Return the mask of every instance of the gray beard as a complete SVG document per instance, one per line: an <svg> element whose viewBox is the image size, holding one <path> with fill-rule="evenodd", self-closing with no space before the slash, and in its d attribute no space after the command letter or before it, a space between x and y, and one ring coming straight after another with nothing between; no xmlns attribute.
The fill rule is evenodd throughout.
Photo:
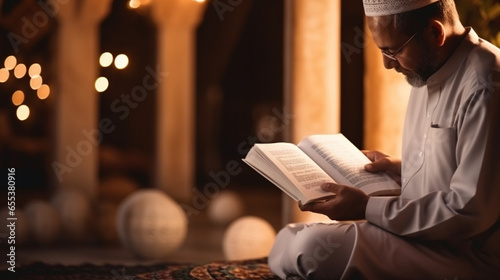
<svg viewBox="0 0 500 280"><path fill-rule="evenodd" d="M411 86L419 88L425 86L427 83L427 78L425 78L417 73L410 73L412 74L405 75L406 80Z"/></svg>
<svg viewBox="0 0 500 280"><path fill-rule="evenodd" d="M414 72L404 71L403 73L405 76L406 80L411 86L416 87L422 87L427 85L427 81L429 77L435 73L440 67L438 64L437 59L435 53L428 51L424 51L421 57L420 62L421 67ZM430 50L424 44L420 43L420 47L424 50Z"/></svg>

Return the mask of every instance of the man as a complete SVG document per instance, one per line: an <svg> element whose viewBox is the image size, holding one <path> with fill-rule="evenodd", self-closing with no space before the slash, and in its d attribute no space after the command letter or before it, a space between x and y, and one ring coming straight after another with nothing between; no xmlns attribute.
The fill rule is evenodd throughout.
<svg viewBox="0 0 500 280"><path fill-rule="evenodd" d="M500 157L498 145L500 130L497 119L489 120L498 115L500 87L500 50L482 39L470 28L466 28L461 24L453 0L363 0L367 23L376 45L381 49L385 67L402 73L413 87L408 106L403 135L403 156L401 161L377 151L364 151L373 163L364 167L371 172L387 172L401 183L402 191L400 197L368 197L356 188L330 183L324 184L322 188L337 195L327 202L301 206L302 210L325 214L333 220L367 220L353 223L335 223L291 224L280 231L269 257L270 269L283 278L293 275L313 279L500 279L500 169L497 162Z"/></svg>

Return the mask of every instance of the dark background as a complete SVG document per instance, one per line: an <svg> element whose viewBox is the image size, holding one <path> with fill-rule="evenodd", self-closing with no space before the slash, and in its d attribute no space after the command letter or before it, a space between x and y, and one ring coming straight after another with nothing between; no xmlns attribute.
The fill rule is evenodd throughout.
<svg viewBox="0 0 500 280"><path fill-rule="evenodd" d="M272 109L282 110L283 100L283 42L284 0L245 0L233 9L222 14L214 7L212 2L208 3L203 19L197 31L196 70L196 182L201 187L210 179L207 173L221 171L229 160L240 160L244 155L237 149L240 144L257 135L261 128L259 120L272 115ZM110 83L108 90L100 95L100 118L110 118L117 127L113 133L105 135L102 143L100 173L101 177L122 172L144 186L150 186L152 179L152 164L154 160L156 113L155 93L151 93L125 120L119 120L117 114L111 111L111 103L124 93L128 94L133 87L141 84L146 65L156 65L156 29L146 10L132 10L127 7L127 1L115 0L109 15L101 24L101 52L108 51L115 55L122 53L129 55L130 63L125 70L117 70L111 67L100 69L100 75L107 77ZM20 44L17 52L12 46L7 34L19 32L20 14L28 17L39 8L35 1L20 1L8 0L3 2L0 26L0 61L14 53L26 66L38 61L43 67L44 82L53 83L54 51L53 45L58 24L54 18L38 32L36 38L31 38L28 44ZM6 84L0 84L1 109L9 116L12 140L19 137L50 144L53 119L52 110L57 92L53 92L47 100L37 102L34 97L27 97L26 103L33 107L30 118L22 122L15 118L15 107L9 100L14 89L26 87L27 81L11 79ZM363 54L352 55L350 63L342 56L342 92L341 131L358 146L362 147L363 131ZM14 166L19 170L17 186L30 190L47 189L49 183L50 145L37 152L13 148L9 141L3 139L1 143L2 168ZM354 45L355 27L363 29L363 14L361 1L342 1L342 42ZM269 184L252 171L244 167L244 172L234 178L233 183L240 185L264 185ZM108 164L110 155L119 155L129 164L119 168ZM273 135L272 141L283 140L282 134Z"/></svg>

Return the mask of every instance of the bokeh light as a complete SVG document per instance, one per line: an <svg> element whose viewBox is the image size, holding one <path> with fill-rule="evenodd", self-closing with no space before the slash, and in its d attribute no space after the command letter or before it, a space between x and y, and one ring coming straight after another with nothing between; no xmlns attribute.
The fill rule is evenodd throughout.
<svg viewBox="0 0 500 280"><path fill-rule="evenodd" d="M99 62L102 67L106 67L110 66L113 62L113 55L109 52L106 52L102 53L99 59Z"/></svg>
<svg viewBox="0 0 500 280"><path fill-rule="evenodd" d="M128 57L124 54L118 54L120 55L116 56L114 63L116 68L119 69L123 69L127 67L129 62L129 61Z"/></svg>
<svg viewBox="0 0 500 280"><path fill-rule="evenodd" d="M20 105L24 102L25 96L23 92L24 91L18 90L14 92L12 96L12 102L15 106L19 106Z"/></svg>
<svg viewBox="0 0 500 280"><path fill-rule="evenodd" d="M8 79L10 75L9 70L8 70L5 68L1 68L0 71L0 83L5 83Z"/></svg>
<svg viewBox="0 0 500 280"><path fill-rule="evenodd" d="M15 65L14 72L14 76L19 79L20 79L26 75L27 69L25 65L21 63L16 66Z"/></svg>
<svg viewBox="0 0 500 280"><path fill-rule="evenodd" d="M26 105L23 105L19 106L16 112L17 117L20 121L24 121L25 120L29 117L30 113L30 110L28 106Z"/></svg>
<svg viewBox="0 0 500 280"><path fill-rule="evenodd" d="M128 2L128 6L132 9L137 9L141 7L142 6L146 6L150 4L151 0L129 0Z"/></svg>
<svg viewBox="0 0 500 280"><path fill-rule="evenodd" d="M42 71L40 64L36 63L34 63L29 67L28 72L29 76L33 78L34 76L38 76L41 75L41 71Z"/></svg>
<svg viewBox="0 0 500 280"><path fill-rule="evenodd" d="M4 62L4 65L7 70L13 70L17 63L17 60L15 56L11 55L6 58Z"/></svg>
<svg viewBox="0 0 500 280"><path fill-rule="evenodd" d="M50 87L48 85L44 84L39 87L41 88L38 88L37 93L38 98L42 100L47 99L50 94Z"/></svg>
<svg viewBox="0 0 500 280"><path fill-rule="evenodd" d="M50 94L50 88L47 84L43 84L43 79L41 75L42 71L42 66L38 63L32 63L29 67L22 63L18 63L16 56L10 55L4 61L4 68L0 68L0 83L4 83L7 82L11 75L18 79L21 79L27 76L30 78L29 83L31 89L36 91L38 98L41 100L47 99ZM17 106L16 113L18 120L23 121L29 118L31 111L29 107L23 103L31 97L21 90L15 90L11 96L11 101L14 106ZM12 74L10 72L12 69Z"/></svg>
<svg viewBox="0 0 500 280"><path fill-rule="evenodd" d="M30 79L30 87L34 90L36 90L40 88L43 83L43 80L41 76L40 75L36 75Z"/></svg>
<svg viewBox="0 0 500 280"><path fill-rule="evenodd" d="M108 88L109 84L109 82L107 78L103 77L100 77L96 79L95 84L95 89L99 92L103 92Z"/></svg>
<svg viewBox="0 0 500 280"><path fill-rule="evenodd" d="M141 6L141 2L138 0L130 0L128 4L130 8L135 9L139 8Z"/></svg>

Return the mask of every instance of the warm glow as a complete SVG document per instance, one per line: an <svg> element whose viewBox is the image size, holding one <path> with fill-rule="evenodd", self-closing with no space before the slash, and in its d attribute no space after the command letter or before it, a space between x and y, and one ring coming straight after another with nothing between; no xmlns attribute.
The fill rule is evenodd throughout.
<svg viewBox="0 0 500 280"><path fill-rule="evenodd" d="M13 70L17 63L17 61L16 57L11 55L12 56L7 57L4 62L4 65L7 70Z"/></svg>
<svg viewBox="0 0 500 280"><path fill-rule="evenodd" d="M37 76L33 76L30 80L30 87L34 90L36 90L40 88L43 82L43 80L41 76L39 75L35 75Z"/></svg>
<svg viewBox="0 0 500 280"><path fill-rule="evenodd" d="M104 77L100 77L96 80L95 85L95 89L99 92L103 92L108 88L109 84L108 79Z"/></svg>
<svg viewBox="0 0 500 280"><path fill-rule="evenodd" d="M205 0L193 0L200 3L206 2L205 1Z"/></svg>
<svg viewBox="0 0 500 280"><path fill-rule="evenodd" d="M41 88L38 88L37 93L38 98L42 100L46 99L50 94L50 89L48 85L44 84L39 87Z"/></svg>
<svg viewBox="0 0 500 280"><path fill-rule="evenodd" d="M99 62L102 67L106 67L110 66L113 62L113 55L109 52L106 52L102 53L99 59Z"/></svg>
<svg viewBox="0 0 500 280"><path fill-rule="evenodd" d="M32 77L36 76L41 75L41 71L42 71L40 64L36 63L33 63L29 68L28 73L30 77Z"/></svg>
<svg viewBox="0 0 500 280"><path fill-rule="evenodd" d="M20 105L22 106L19 106L16 112L17 118L22 121L26 120L29 116L30 115L30 111L29 107L25 105Z"/></svg>
<svg viewBox="0 0 500 280"><path fill-rule="evenodd" d="M14 69L14 76L19 79L25 76L27 71L26 66L23 64L18 64Z"/></svg>
<svg viewBox="0 0 500 280"><path fill-rule="evenodd" d="M141 1L137 0L130 0L128 4L130 8L135 9L140 7L141 5Z"/></svg>
<svg viewBox="0 0 500 280"><path fill-rule="evenodd" d="M127 67L129 62L129 61L128 57L124 54L119 54L115 59L115 67L118 69L123 69Z"/></svg>
<svg viewBox="0 0 500 280"><path fill-rule="evenodd" d="M5 68L1 68L0 71L0 83L3 83L7 81L10 75L8 70Z"/></svg>
<svg viewBox="0 0 500 280"><path fill-rule="evenodd" d="M370 104L370 106L365 106L364 110L364 148L369 149L379 150L396 157L401 157L402 145L402 136L404 120L411 87L406 81L405 76L395 71L387 71L384 66L384 59L380 54L380 50L373 40L371 36L367 36L364 47L364 58L365 68L364 81L365 104ZM369 31L365 30L368 35Z"/></svg>
<svg viewBox="0 0 500 280"><path fill-rule="evenodd" d="M130 8L135 9L137 9L141 7L142 6L146 6L150 4L151 0L129 0L128 4Z"/></svg>
<svg viewBox="0 0 500 280"><path fill-rule="evenodd" d="M12 96L12 103L16 106L17 106L21 105L24 101L25 97L24 93L20 90L18 90L14 92Z"/></svg>

